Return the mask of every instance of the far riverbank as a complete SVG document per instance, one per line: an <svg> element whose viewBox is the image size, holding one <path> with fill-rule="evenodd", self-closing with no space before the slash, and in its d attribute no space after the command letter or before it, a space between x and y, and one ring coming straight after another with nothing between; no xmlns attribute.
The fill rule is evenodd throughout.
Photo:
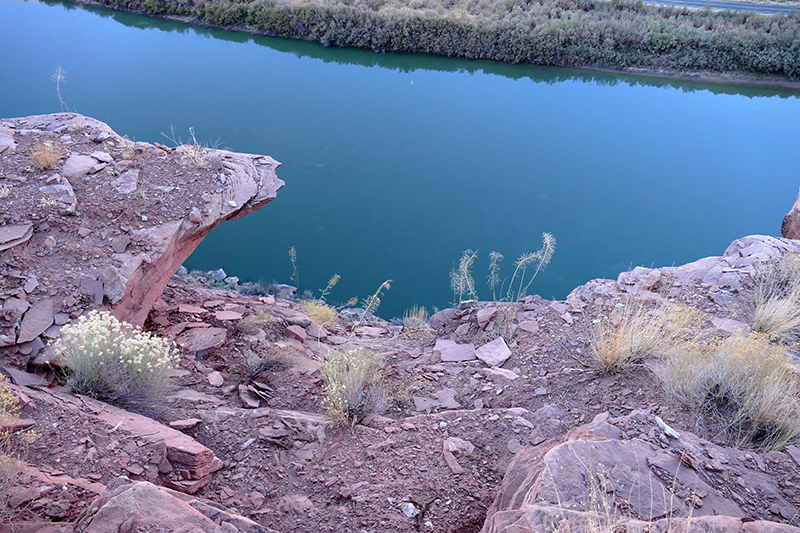
<svg viewBox="0 0 800 533"><path fill-rule="evenodd" d="M739 83L800 88L800 16L686 9L619 0L544 0L539 3L516 0L322 0L307 4L299 0L232 0L78 0L82 3L223 29L318 42L326 46L353 47L382 52L421 53L453 57L592 69L711 82Z"/></svg>

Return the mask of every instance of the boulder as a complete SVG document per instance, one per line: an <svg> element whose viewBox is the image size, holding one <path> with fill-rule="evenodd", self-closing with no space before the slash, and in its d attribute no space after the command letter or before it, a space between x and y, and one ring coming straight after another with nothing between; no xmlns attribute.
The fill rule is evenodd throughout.
<svg viewBox="0 0 800 533"><path fill-rule="evenodd" d="M199 498L189 497L183 494L145 482L134 482L122 476L112 481L103 494L92 502L80 516L75 526L75 531L79 533L116 533L120 531L179 531L187 533L215 533L221 531L236 531L242 533L268 533L273 531L216 504Z"/></svg>
<svg viewBox="0 0 800 533"><path fill-rule="evenodd" d="M799 192L797 199L789 212L784 216L781 227L781 234L784 238L796 240L800 239L800 194Z"/></svg>
<svg viewBox="0 0 800 533"><path fill-rule="evenodd" d="M753 464L744 463L745 451L721 447L683 431L679 437L665 437L654 415L641 410L624 417L612 418L600 414L592 423L576 428L562 441L546 441L537 446L525 446L518 452L509 466L499 492L487 514L482 533L513 531L520 533L535 533L545 529L583 531L590 525L598 530L655 531L675 530L676 525L691 522L691 530L723 533L745 531L769 531L773 528L800 533L800 529L773 522L763 522L754 526L741 506L752 492L760 491L772 498L771 511L787 520L793 519L797 511L764 467L764 459L756 452L746 452ZM724 476L713 477L707 474L724 470ZM726 479L738 479L738 483L730 484ZM629 432L641 437L628 439Z"/></svg>

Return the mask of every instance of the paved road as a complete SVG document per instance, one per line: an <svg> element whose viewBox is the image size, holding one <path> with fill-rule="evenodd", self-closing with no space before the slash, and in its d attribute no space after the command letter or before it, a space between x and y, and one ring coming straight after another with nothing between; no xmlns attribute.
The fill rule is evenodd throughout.
<svg viewBox="0 0 800 533"><path fill-rule="evenodd" d="M752 11L769 14L787 14L793 11L800 14L800 6L792 5L766 4L746 2L741 2L721 0L710 0L706 1L700 0L644 0L648 3L652 3L666 5L671 5L679 7L702 8L708 7L717 10L731 10Z"/></svg>

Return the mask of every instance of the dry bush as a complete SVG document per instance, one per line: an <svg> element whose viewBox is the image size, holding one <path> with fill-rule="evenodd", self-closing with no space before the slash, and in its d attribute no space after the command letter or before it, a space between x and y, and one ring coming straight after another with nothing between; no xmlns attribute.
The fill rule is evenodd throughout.
<svg viewBox="0 0 800 533"><path fill-rule="evenodd" d="M31 160L36 167L42 170L56 169L58 166L61 155L61 146L57 142L47 141L42 143L37 139L32 147L30 151L30 156Z"/></svg>
<svg viewBox="0 0 800 533"><path fill-rule="evenodd" d="M179 359L179 353L173 344L119 321L107 312L91 311L88 316L81 317L78 322L64 327L54 349L70 372L70 383L74 392L112 403L125 406L146 406L158 401L171 373Z"/></svg>
<svg viewBox="0 0 800 533"><path fill-rule="evenodd" d="M383 359L370 349L356 345L349 345L330 356L319 369L324 382L324 406L330 418L336 423L342 425L349 424L353 426L371 413L380 414L385 411L388 398L388 394L385 384L385 367Z"/></svg>
<svg viewBox="0 0 800 533"><path fill-rule="evenodd" d="M647 357L667 357L681 348L686 339L693 336L692 330L703 322L703 314L698 310L674 303L665 303L650 309L645 302L630 298L620 307L616 307L608 317L601 317L596 320L591 339L591 352L596 363L606 374L615 374L629 369L638 364Z"/></svg>
<svg viewBox="0 0 800 533"><path fill-rule="evenodd" d="M11 191L12 187L12 186L3 184L5 185L0 185L0 199L3 199L8 197Z"/></svg>
<svg viewBox="0 0 800 533"><path fill-rule="evenodd" d="M299 309L302 313L308 316L312 321L321 326L332 326L337 324L338 320L338 314L334 308L323 301L317 300L303 300L300 304Z"/></svg>
<svg viewBox="0 0 800 533"><path fill-rule="evenodd" d="M253 314L249 314L243 317L237 324L236 329L241 332L247 334L256 334L259 329L269 330L275 323L275 318L264 312L258 312Z"/></svg>
<svg viewBox="0 0 800 533"><path fill-rule="evenodd" d="M791 365L784 346L772 342L763 334L753 333L748 338L732 337L718 345L704 346L695 345L671 358L669 362L665 385L668 394L682 407L696 414L701 425L724 442L739 445L752 445L764 451L774 450L800 441L800 399L797 395L798 377Z"/></svg>
<svg viewBox="0 0 800 533"><path fill-rule="evenodd" d="M415 305L404 312L403 321L403 327L401 335L406 338L422 338L431 335L433 331L428 324L428 311L424 306L420 307Z"/></svg>
<svg viewBox="0 0 800 533"><path fill-rule="evenodd" d="M796 341L800 336L800 254L792 253L784 255L779 261L759 266L755 275L755 284L749 307L754 331L761 332L777 338L789 341Z"/></svg>

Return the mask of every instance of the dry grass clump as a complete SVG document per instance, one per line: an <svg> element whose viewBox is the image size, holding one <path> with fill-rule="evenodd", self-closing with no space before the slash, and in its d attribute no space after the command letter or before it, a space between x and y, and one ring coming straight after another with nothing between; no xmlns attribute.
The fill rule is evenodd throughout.
<svg viewBox="0 0 800 533"><path fill-rule="evenodd" d="M665 303L651 309L645 302L630 298L626 303L620 304L606 317L602 316L594 321L595 325L591 339L591 352L594 360L604 373L613 374L625 371L638 364L647 357L668 357L680 348L693 328L699 326L703 319L702 313L698 310L677 304Z"/></svg>
<svg viewBox="0 0 800 533"><path fill-rule="evenodd" d="M342 425L348 424L353 426L371 413L379 414L385 411L388 398L388 394L385 384L385 363L379 355L366 347L355 345L348 345L343 349L332 354L319 369L324 382L324 406L330 418L336 423Z"/></svg>
<svg viewBox="0 0 800 533"><path fill-rule="evenodd" d="M403 321L403 327L401 335L406 338L420 338L425 337L433 333L433 331L428 324L428 311L424 306L420 307L415 305L404 312Z"/></svg>
<svg viewBox="0 0 800 533"><path fill-rule="evenodd" d="M271 328L276 321L272 316L264 312L255 312L257 313L245 315L237 324L236 329L241 332L247 334L256 334L260 329L267 330Z"/></svg>
<svg viewBox="0 0 800 533"><path fill-rule="evenodd" d="M41 170L46 170L58 168L59 161L61 156L61 146L57 142L49 141L42 143L37 139L32 147L30 151L30 158L34 165Z"/></svg>
<svg viewBox="0 0 800 533"><path fill-rule="evenodd" d="M755 333L746 338L733 337L715 346L694 346L671 358L669 362L665 386L669 394L683 407L695 413L705 427L723 440L738 445L750 444L764 451L775 450L787 445L800 442L800 399L797 395L798 377L792 368L783 345L771 342L764 334Z"/></svg>
<svg viewBox="0 0 800 533"><path fill-rule="evenodd" d="M751 316L754 331L761 332L777 338L789 341L797 341L800 336L800 254L791 253L783 256L779 261L762 266L757 271L755 277L755 284L750 305Z"/></svg>
<svg viewBox="0 0 800 533"><path fill-rule="evenodd" d="M39 435L31 431L24 431L12 433L10 429L19 417L20 409L18 398L6 384L6 378L0 374L0 523L5 523L8 518L13 518L14 511L9 508L7 499L10 494L10 490L24 469L27 445Z"/></svg>
<svg viewBox="0 0 800 533"><path fill-rule="evenodd" d="M299 310L317 324L321 326L328 326L335 325L338 321L338 315L335 309L323 301L317 300L305 300L300 303Z"/></svg>
<svg viewBox="0 0 800 533"><path fill-rule="evenodd" d="M76 322L63 327L55 348L62 362L71 371L70 383L74 392L119 405L130 406L147 406L158 400L168 380L169 375L179 361L179 353L173 344L119 321L107 312L93 311Z"/></svg>

